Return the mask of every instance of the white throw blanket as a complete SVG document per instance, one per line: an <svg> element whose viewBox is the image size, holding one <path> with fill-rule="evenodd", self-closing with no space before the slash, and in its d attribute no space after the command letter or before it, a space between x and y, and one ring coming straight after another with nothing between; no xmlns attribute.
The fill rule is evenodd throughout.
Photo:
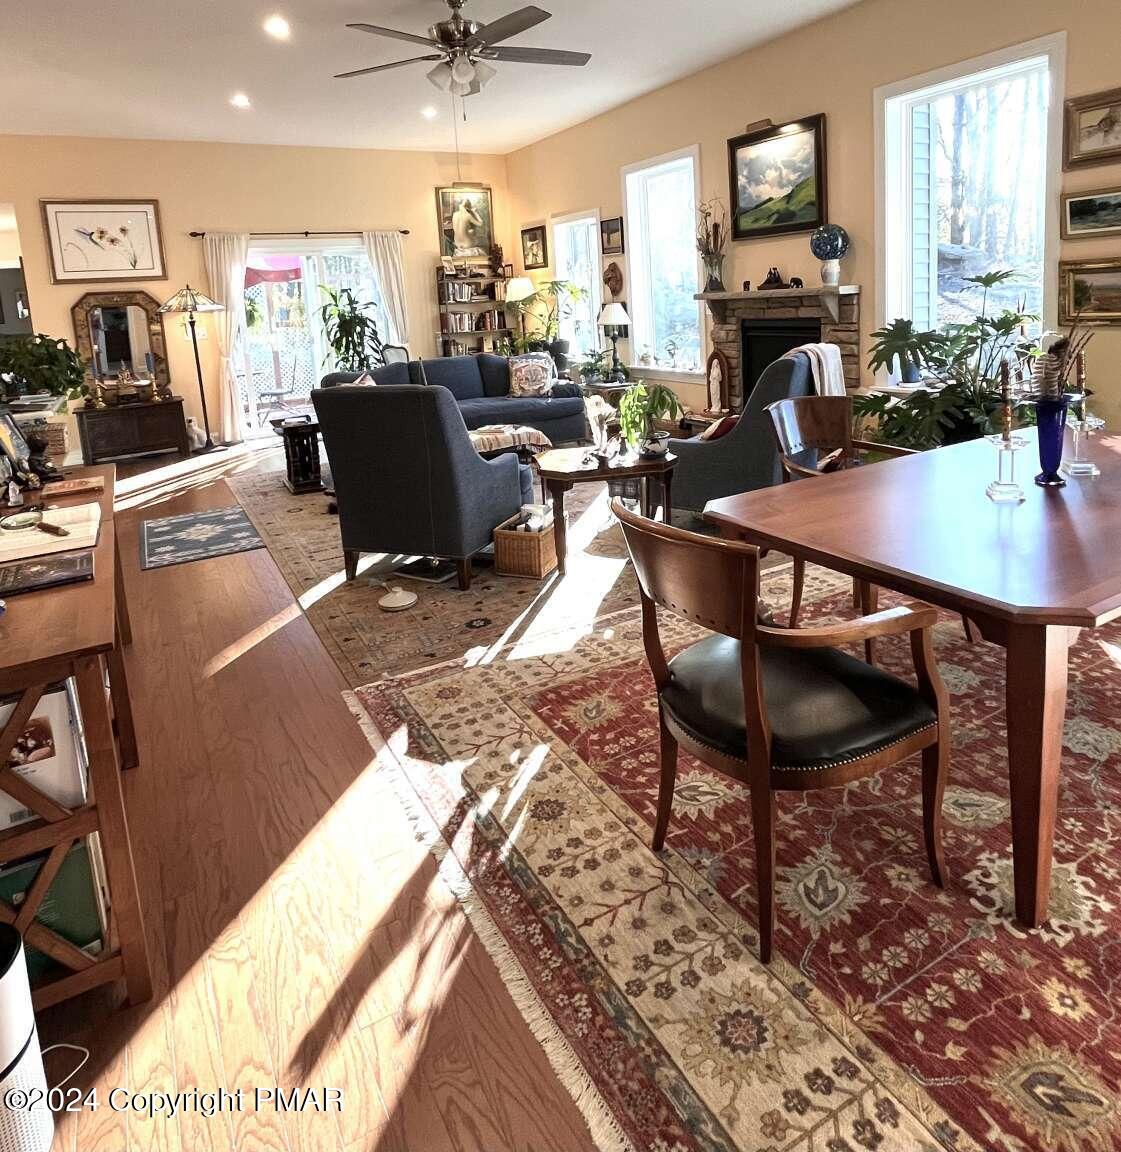
<svg viewBox="0 0 1121 1152"><path fill-rule="evenodd" d="M792 358L798 353L804 353L808 357L815 390L819 396L842 396L847 395L840 350L837 345L829 343L811 343L797 347L784 354L783 358Z"/></svg>

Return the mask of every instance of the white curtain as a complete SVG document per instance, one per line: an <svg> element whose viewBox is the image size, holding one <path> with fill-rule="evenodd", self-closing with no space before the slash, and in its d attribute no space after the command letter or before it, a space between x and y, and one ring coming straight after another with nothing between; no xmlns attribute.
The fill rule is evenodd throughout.
<svg viewBox="0 0 1121 1152"><path fill-rule="evenodd" d="M211 298L224 306L225 311L215 314L216 325L221 358L220 399L220 418L221 440L226 443L237 443L243 439L242 415L234 355L238 345L238 338L244 327L244 286L249 240L249 233L207 233L203 239L204 254Z"/></svg>
<svg viewBox="0 0 1121 1152"><path fill-rule="evenodd" d="M382 297L382 302L390 322L389 343L407 345L409 337L409 327L405 280L403 239L399 231L382 230L362 233L368 257L374 269Z"/></svg>

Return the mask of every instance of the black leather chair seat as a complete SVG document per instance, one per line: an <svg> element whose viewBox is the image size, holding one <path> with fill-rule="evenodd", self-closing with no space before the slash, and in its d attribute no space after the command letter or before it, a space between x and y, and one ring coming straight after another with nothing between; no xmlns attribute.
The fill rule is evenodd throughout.
<svg viewBox="0 0 1121 1152"><path fill-rule="evenodd" d="M772 762L775 768L810 770L856 759L883 749L937 722L936 713L910 684L836 649L795 649L760 647L766 710L772 729ZM746 729L740 671L740 641L716 634L686 649L668 662L672 678L661 694L662 703L678 724L700 742L742 760L746 755Z"/></svg>

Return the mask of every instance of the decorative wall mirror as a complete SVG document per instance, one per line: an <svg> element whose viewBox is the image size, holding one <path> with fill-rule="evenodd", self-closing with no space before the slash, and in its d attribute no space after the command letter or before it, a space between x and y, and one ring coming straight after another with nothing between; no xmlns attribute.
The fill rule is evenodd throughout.
<svg viewBox="0 0 1121 1152"><path fill-rule="evenodd" d="M134 377L141 380L154 378L157 388L169 388L169 378L163 317L159 312L159 302L145 291L87 292L72 307L77 352L86 363L86 381L92 383L92 366L95 349L103 376L115 377L122 367L127 367Z"/></svg>

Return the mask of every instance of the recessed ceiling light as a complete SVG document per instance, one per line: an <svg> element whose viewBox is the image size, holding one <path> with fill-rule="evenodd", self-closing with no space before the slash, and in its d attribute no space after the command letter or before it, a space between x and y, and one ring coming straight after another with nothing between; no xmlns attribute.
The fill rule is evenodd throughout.
<svg viewBox="0 0 1121 1152"><path fill-rule="evenodd" d="M431 120L437 117L438 111L434 106L427 106L422 108L420 114L426 119Z"/></svg>
<svg viewBox="0 0 1121 1152"><path fill-rule="evenodd" d="M250 98L243 92L236 92L230 98L230 104L236 108L241 109L249 109L251 106Z"/></svg>
<svg viewBox="0 0 1121 1152"><path fill-rule="evenodd" d="M278 14L274 14L265 20L263 26L265 32L272 37L279 40L287 40L290 36L291 29L288 21L282 16Z"/></svg>

